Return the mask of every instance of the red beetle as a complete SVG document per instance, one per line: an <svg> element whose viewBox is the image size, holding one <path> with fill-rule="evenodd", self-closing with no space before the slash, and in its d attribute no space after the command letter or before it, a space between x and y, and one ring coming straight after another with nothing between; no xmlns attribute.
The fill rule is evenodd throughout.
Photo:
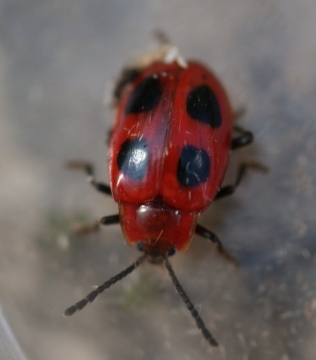
<svg viewBox="0 0 316 360"><path fill-rule="evenodd" d="M114 93L116 108L115 122L110 144L110 187L95 180L92 164L80 161L72 161L70 167L83 169L89 176L90 181L97 190L107 194L112 194L119 207L119 215L107 216L101 219L101 224L112 224L120 222L125 238L130 245L136 245L143 254L135 263L97 288L84 299L67 309L64 315L71 315L84 307L103 291L127 275L146 259L154 263L164 263L178 292L187 306L206 340L213 346L217 344L175 276L168 259L176 250L183 252L187 249L195 232L216 243L221 254L232 260L214 233L197 224L198 216L208 208L212 201L233 193L240 181L245 169L245 165L241 165L235 184L221 187L231 150L249 144L253 139L252 133L235 126L238 136L232 139L233 125L233 116L228 97L223 87L214 74L201 63L184 61L173 46L167 45L137 65L124 71Z"/></svg>

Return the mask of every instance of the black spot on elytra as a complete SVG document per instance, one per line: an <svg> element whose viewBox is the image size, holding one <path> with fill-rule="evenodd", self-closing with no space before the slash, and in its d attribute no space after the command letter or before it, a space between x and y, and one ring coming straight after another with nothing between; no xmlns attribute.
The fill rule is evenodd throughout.
<svg viewBox="0 0 316 360"><path fill-rule="evenodd" d="M205 182L208 178L210 173L211 163L209 155L203 150L190 145L186 145L182 150L178 161L177 176L178 181L182 186L187 187L194 187L199 185Z"/></svg>
<svg viewBox="0 0 316 360"><path fill-rule="evenodd" d="M113 92L113 96L115 101L117 101L120 99L122 92L126 85L132 82L139 76L140 72L138 69L132 68L127 68L122 71L122 72L117 82Z"/></svg>
<svg viewBox="0 0 316 360"><path fill-rule="evenodd" d="M119 169L132 180L136 180L140 181L145 175L147 171L148 163L148 150L149 152L147 141L144 139L137 139L131 140L127 139L122 145L119 151L117 158L117 164Z"/></svg>
<svg viewBox="0 0 316 360"><path fill-rule="evenodd" d="M131 95L127 103L125 110L125 115L131 114L135 114L147 112L153 109L157 104L160 98L162 92L162 88L159 80L151 76L145 79L139 84Z"/></svg>
<svg viewBox="0 0 316 360"><path fill-rule="evenodd" d="M219 105L215 95L211 89L207 85L203 85L193 89L188 95L187 99L186 108L188 113L191 118L197 120L201 122L209 125L213 128L217 128L221 126L221 114Z"/></svg>

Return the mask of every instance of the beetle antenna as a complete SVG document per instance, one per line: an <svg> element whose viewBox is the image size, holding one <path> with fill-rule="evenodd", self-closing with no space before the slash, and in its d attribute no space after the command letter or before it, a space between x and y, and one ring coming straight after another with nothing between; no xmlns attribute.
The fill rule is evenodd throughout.
<svg viewBox="0 0 316 360"><path fill-rule="evenodd" d="M82 310L88 303L90 303L95 300L95 298L99 295L105 290L124 278L128 275L134 270L145 260L147 254L143 254L145 255L140 256L134 263L127 268L111 278L103 284L99 286L94 290L87 295L86 297L75 304L66 309L64 313L65 316L69 316L72 315L78 311Z"/></svg>
<svg viewBox="0 0 316 360"><path fill-rule="evenodd" d="M169 262L167 257L165 257L164 262L165 267L168 271L172 281L176 289L176 290L184 302L191 314L194 319L195 319L197 326L201 331L205 339L213 346L218 346L218 343L210 332L206 327L204 322L199 315L197 310L195 308L188 296L185 292L178 280Z"/></svg>

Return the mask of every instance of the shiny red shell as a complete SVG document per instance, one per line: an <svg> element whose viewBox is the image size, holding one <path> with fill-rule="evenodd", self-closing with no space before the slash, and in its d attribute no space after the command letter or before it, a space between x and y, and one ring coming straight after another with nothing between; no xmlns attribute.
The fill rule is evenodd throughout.
<svg viewBox="0 0 316 360"><path fill-rule="evenodd" d="M132 245L140 241L147 253L160 255L172 248L182 251L186 250L193 236L199 214L207 209L216 196L224 177L228 162L232 138L232 111L227 95L221 84L210 70L196 62L188 62L187 66L180 66L178 62L166 63L159 61L134 74L133 79L122 86L116 110L115 121L110 147L110 183L114 199L119 205L121 226L128 243ZM218 108L221 123L214 126L206 121L192 117L192 113L199 118L201 112L207 112L213 101ZM203 104L205 96L207 101Z"/></svg>

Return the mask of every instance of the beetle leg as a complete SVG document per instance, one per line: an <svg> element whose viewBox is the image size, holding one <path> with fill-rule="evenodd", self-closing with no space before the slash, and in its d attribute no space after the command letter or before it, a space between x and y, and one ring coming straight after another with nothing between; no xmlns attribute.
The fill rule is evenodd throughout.
<svg viewBox="0 0 316 360"><path fill-rule="evenodd" d="M120 221L119 214L113 214L115 215L110 215L102 217L99 221L97 221L93 224L83 224L79 223L74 225L72 228L72 232L76 234L84 235L97 232L100 230L100 225L107 225L118 224Z"/></svg>
<svg viewBox="0 0 316 360"><path fill-rule="evenodd" d="M98 221L94 222L96 223L90 224L82 223L78 223L74 224L71 228L71 233L78 235L86 235L96 233L100 230L100 222Z"/></svg>
<svg viewBox="0 0 316 360"><path fill-rule="evenodd" d="M119 214L113 214L115 215L110 215L102 217L100 220L100 224L103 225L107 225L118 224L120 222L120 218Z"/></svg>
<svg viewBox="0 0 316 360"><path fill-rule="evenodd" d="M195 231L195 233L211 241L215 244L216 244L217 248L218 251L221 256L236 266L238 266L238 263L236 259L231 255L229 253L224 247L219 239L216 234L209 230L198 224L197 225Z"/></svg>
<svg viewBox="0 0 316 360"><path fill-rule="evenodd" d="M230 195L234 193L236 189L240 184L242 180L243 179L247 169L250 168L259 171L263 172L267 172L268 168L265 166L257 162L248 162L244 163L241 163L238 170L236 179L234 184L224 186L224 187L220 188L220 189L215 197L215 200L217 200Z"/></svg>
<svg viewBox="0 0 316 360"><path fill-rule="evenodd" d="M99 221L97 221L93 224L87 224L79 223L72 226L71 231L72 233L80 235L87 235L89 234L98 232L100 229L100 225L107 225L116 224L120 223L119 214L114 214L116 215L110 215L102 217Z"/></svg>
<svg viewBox="0 0 316 360"><path fill-rule="evenodd" d="M238 132L240 135L234 138L233 138L231 146L232 149L236 149L247 145L253 142L254 137L252 133L252 132L246 130L241 127L235 125L234 127L234 131Z"/></svg>
<svg viewBox="0 0 316 360"><path fill-rule="evenodd" d="M88 182L98 191L102 193L108 195L112 195L110 186L101 182L97 182L95 178L94 169L94 167L92 163L84 161L78 160L74 160L72 161L67 162L66 166L71 169L78 170L80 170L86 173Z"/></svg>

